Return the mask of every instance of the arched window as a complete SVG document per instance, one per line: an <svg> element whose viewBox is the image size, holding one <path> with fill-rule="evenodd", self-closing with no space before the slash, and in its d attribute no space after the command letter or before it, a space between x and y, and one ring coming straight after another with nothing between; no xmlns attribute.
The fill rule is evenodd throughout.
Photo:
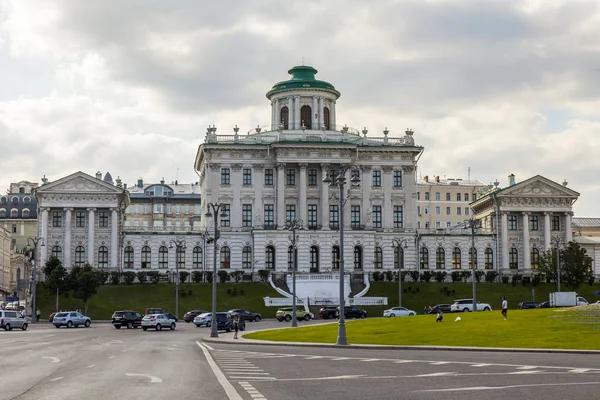
<svg viewBox="0 0 600 400"><path fill-rule="evenodd" d="M531 252L531 268L534 269L538 269L539 267L539 260L540 254L538 249L537 248L533 248Z"/></svg>
<svg viewBox="0 0 600 400"><path fill-rule="evenodd" d="M0 218L5 218L6 216L6 210L4 209L0 209Z"/></svg>
<svg viewBox="0 0 600 400"><path fill-rule="evenodd" d="M272 246L268 246L266 247L265 258L265 268L270 270L274 270L276 265L275 262L275 248Z"/></svg>
<svg viewBox="0 0 600 400"><path fill-rule="evenodd" d="M22 218L29 218L30 216L30 210L28 209L23 209L22 212Z"/></svg>
<svg viewBox="0 0 600 400"><path fill-rule="evenodd" d="M283 124L283 129L289 129L289 110L287 106L285 106L281 108L280 117L280 123Z"/></svg>
<svg viewBox="0 0 600 400"><path fill-rule="evenodd" d="M186 250L185 246L179 246L176 250L176 261L179 269L184 269L185 267L185 263L186 257L185 250Z"/></svg>
<svg viewBox="0 0 600 400"><path fill-rule="evenodd" d="M198 269L202 268L203 257L202 248L198 246L197 246L193 248L193 255L192 266L194 269Z"/></svg>
<svg viewBox="0 0 600 400"><path fill-rule="evenodd" d="M335 270L339 270L340 264L340 248L337 246L333 246L332 249L332 269Z"/></svg>
<svg viewBox="0 0 600 400"><path fill-rule="evenodd" d="M456 247L454 247L452 255L452 268L455 269L461 269L461 252L460 248Z"/></svg>
<svg viewBox="0 0 600 400"><path fill-rule="evenodd" d="M436 269L445 269L445 251L443 247L438 247L436 251Z"/></svg>
<svg viewBox="0 0 600 400"><path fill-rule="evenodd" d="M85 263L85 248L82 246L77 246L75 250L75 266L83 266Z"/></svg>
<svg viewBox="0 0 600 400"><path fill-rule="evenodd" d="M404 248L400 247L395 247L394 252L394 268L399 269L403 269L404 267Z"/></svg>
<svg viewBox="0 0 600 400"><path fill-rule="evenodd" d="M18 197L14 196L16 197L12 197L12 203L14 204L18 204L19 200Z"/></svg>
<svg viewBox="0 0 600 400"><path fill-rule="evenodd" d="M428 269L429 267L429 255L428 248L423 246L420 251L420 268L423 269Z"/></svg>
<svg viewBox="0 0 600 400"><path fill-rule="evenodd" d="M288 258L287 256L288 263L287 261L288 266L288 270L293 270L296 264L295 263L295 262L297 258L297 248L295 252L293 246L288 246L288 253L287 251ZM293 256L296 255L296 257Z"/></svg>
<svg viewBox="0 0 600 400"><path fill-rule="evenodd" d="M379 269L383 268L383 253L382 248L377 246L374 250L374 268Z"/></svg>
<svg viewBox="0 0 600 400"><path fill-rule="evenodd" d="M158 257L158 268L167 268L168 266L168 249L166 246L162 246L159 248Z"/></svg>
<svg viewBox="0 0 600 400"><path fill-rule="evenodd" d="M316 246L311 246L310 251L310 272L313 273L318 273L320 264L319 257L319 248Z"/></svg>
<svg viewBox="0 0 600 400"><path fill-rule="evenodd" d="M220 268L225 269L231 268L230 267L230 248L227 246L222 246L220 252Z"/></svg>
<svg viewBox="0 0 600 400"><path fill-rule="evenodd" d="M18 218L18 210L16 209L12 209L10 213L10 218Z"/></svg>
<svg viewBox="0 0 600 400"><path fill-rule="evenodd" d="M485 263L484 268L487 269L493 269L494 265L493 260L493 250L490 248L486 248L485 253Z"/></svg>
<svg viewBox="0 0 600 400"><path fill-rule="evenodd" d="M62 261L62 248L59 246L53 246L52 249L52 257L56 257L57 259Z"/></svg>
<svg viewBox="0 0 600 400"><path fill-rule="evenodd" d="M477 269L478 267L478 263L477 250L474 248L470 248L469 251L469 269L473 268ZM472 262L474 262L474 265L472 265Z"/></svg>
<svg viewBox="0 0 600 400"><path fill-rule="evenodd" d="M323 114L324 121L322 121L322 125L325 125L326 130L330 130L330 112L328 107L324 107Z"/></svg>
<svg viewBox="0 0 600 400"><path fill-rule="evenodd" d="M29 196L27 196L23 198L23 203L26 204L30 203L31 199Z"/></svg>
<svg viewBox="0 0 600 400"><path fill-rule="evenodd" d="M312 114L311 107L307 105L303 105L305 106L302 106L300 111L301 121L301 125L303 124L306 128L307 129L312 129Z"/></svg>
<svg viewBox="0 0 600 400"><path fill-rule="evenodd" d="M151 250L149 246L145 246L142 248L141 257L141 268L151 268Z"/></svg>
<svg viewBox="0 0 600 400"><path fill-rule="evenodd" d="M108 248L105 246L101 246L98 250L98 267L101 268L107 268L108 266Z"/></svg>
<svg viewBox="0 0 600 400"><path fill-rule="evenodd" d="M124 268L133 268L134 266L134 251L133 247L129 246L126 246L124 250Z"/></svg>
<svg viewBox="0 0 600 400"><path fill-rule="evenodd" d="M251 269L252 267L252 248L249 246L245 246L242 251L242 268L245 269Z"/></svg>
<svg viewBox="0 0 600 400"><path fill-rule="evenodd" d="M354 269L361 270L363 267L363 256L362 247L358 246L354 246Z"/></svg>
<svg viewBox="0 0 600 400"><path fill-rule="evenodd" d="M510 250L509 257L509 268L512 269L518 269L518 250L514 247L513 246Z"/></svg>

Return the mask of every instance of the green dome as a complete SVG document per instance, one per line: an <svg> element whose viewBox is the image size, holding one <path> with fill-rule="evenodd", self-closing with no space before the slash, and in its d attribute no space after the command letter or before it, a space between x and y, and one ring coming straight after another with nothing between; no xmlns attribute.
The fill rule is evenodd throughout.
<svg viewBox="0 0 600 400"><path fill-rule="evenodd" d="M294 89L324 89L335 93L338 98L341 94L336 90L334 86L328 82L315 79L315 75L318 71L314 68L310 66L295 66L287 72L292 75L291 79L276 83L266 95L268 99L275 93L279 91Z"/></svg>

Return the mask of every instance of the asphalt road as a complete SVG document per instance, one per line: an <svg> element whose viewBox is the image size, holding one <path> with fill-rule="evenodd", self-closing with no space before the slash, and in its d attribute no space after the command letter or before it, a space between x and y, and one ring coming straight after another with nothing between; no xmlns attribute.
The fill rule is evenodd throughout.
<svg viewBox="0 0 600 400"><path fill-rule="evenodd" d="M57 329L47 324L33 326L27 331L0 332L0 399L75 399L98 400L146 398L239 400L254 399L289 400L310 398L331 400L344 399L487 399L525 398L529 400L576 399L596 399L600 390L600 355L435 351L377 350L251 345L244 343L206 343L198 340L209 335L208 328L195 328L192 324L179 323L175 331L116 330L109 324L92 324L91 328ZM249 330L283 326L274 320L247 324ZM228 340L232 333L222 333L221 337Z"/></svg>

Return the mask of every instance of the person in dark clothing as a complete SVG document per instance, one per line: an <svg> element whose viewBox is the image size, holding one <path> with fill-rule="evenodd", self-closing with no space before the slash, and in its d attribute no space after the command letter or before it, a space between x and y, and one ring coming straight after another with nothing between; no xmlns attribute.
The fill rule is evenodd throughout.
<svg viewBox="0 0 600 400"><path fill-rule="evenodd" d="M240 320L239 313L238 315L237 313L232 316L232 320L234 328L235 333L234 334L234 339L238 339L239 322Z"/></svg>
<svg viewBox="0 0 600 400"><path fill-rule="evenodd" d="M442 322L443 318L443 314L441 309L439 309L437 314L436 321L437 322Z"/></svg>

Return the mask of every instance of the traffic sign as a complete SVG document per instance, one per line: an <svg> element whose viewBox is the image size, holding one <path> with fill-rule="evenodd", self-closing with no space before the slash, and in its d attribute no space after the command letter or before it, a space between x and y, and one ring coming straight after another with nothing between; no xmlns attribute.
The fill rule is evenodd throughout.
<svg viewBox="0 0 600 400"><path fill-rule="evenodd" d="M7 296L6 299L7 302L14 302L19 301L19 297L17 296Z"/></svg>
<svg viewBox="0 0 600 400"><path fill-rule="evenodd" d="M596 291L595 294L596 296L600 296L600 291Z"/></svg>

